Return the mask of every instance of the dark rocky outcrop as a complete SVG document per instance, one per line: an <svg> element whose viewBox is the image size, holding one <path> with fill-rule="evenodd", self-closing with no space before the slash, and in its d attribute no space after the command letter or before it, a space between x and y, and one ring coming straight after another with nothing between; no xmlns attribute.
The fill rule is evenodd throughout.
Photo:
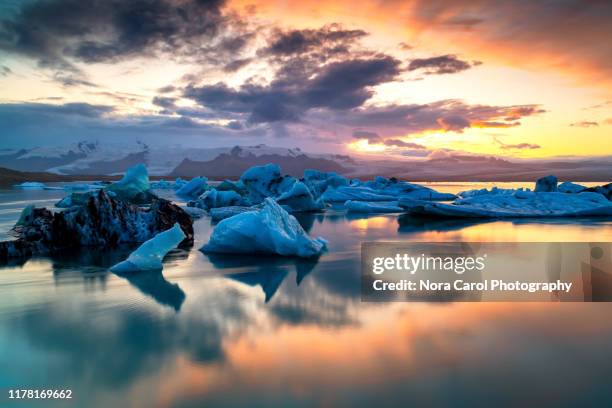
<svg viewBox="0 0 612 408"><path fill-rule="evenodd" d="M64 250L82 247L108 248L127 243L141 243L178 223L187 237L181 245L187 245L193 242L193 222L191 217L181 208L164 199L154 199L150 206L142 207L110 197L103 189L91 196L84 205L71 207L62 212L52 212L45 208L27 208L13 231L16 237L13 241L0 242L0 263L5 263L12 258L24 258L39 254L48 254Z"/></svg>

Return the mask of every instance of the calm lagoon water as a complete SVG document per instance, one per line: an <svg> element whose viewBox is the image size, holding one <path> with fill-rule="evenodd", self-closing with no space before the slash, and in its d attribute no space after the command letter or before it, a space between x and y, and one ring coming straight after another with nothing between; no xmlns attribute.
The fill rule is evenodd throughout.
<svg viewBox="0 0 612 408"><path fill-rule="evenodd" d="M362 241L612 241L612 220L494 222L484 223L412 222L399 227L396 215L350 217L338 210L299 218L309 233L329 239L329 252L316 262L269 257L206 256L197 250L213 231L208 218L196 221L196 244L191 251L176 250L167 259L162 273L144 273L121 277L109 272L108 268L128 255L129 249L67 253L50 258L32 258L23 265L0 267L0 406L158 407L245 406L249 407L413 405L454 406L479 405L610 405L612 401L612 304L550 303L363 303L360 299L360 245ZM50 206L65 193L58 191L1 190L0 195L0 232L2 240L27 203ZM73 389L73 401L8 402L8 388ZM456 191L480 186L473 184L435 183L441 191Z"/></svg>

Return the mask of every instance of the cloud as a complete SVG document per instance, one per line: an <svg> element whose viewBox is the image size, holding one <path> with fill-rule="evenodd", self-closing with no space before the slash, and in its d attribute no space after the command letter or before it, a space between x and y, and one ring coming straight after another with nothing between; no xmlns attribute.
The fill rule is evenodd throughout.
<svg viewBox="0 0 612 408"><path fill-rule="evenodd" d="M607 125L612 125L612 118L607 118L609 119L604 120L604 123Z"/></svg>
<svg viewBox="0 0 612 408"><path fill-rule="evenodd" d="M399 134L405 135L418 134L425 132L455 132L460 133L469 128L476 127L516 126L520 125L520 119L538 115L545 112L539 105L514 105L506 106L484 105L470 105L458 99L440 101L427 104L393 105L383 106L364 106L342 111L314 111L307 115L304 120L322 128L329 127L348 127L377 132L383 139Z"/></svg>
<svg viewBox="0 0 612 408"><path fill-rule="evenodd" d="M359 139L363 139L368 140L368 143L373 144L382 142L382 140L378 134L374 132L365 131L361 130L357 130L353 131L353 138Z"/></svg>
<svg viewBox="0 0 612 408"><path fill-rule="evenodd" d="M581 127L585 128L592 127L598 127L599 125L599 123L594 121L581 121L579 122L572 123L568 126L573 127Z"/></svg>
<svg viewBox="0 0 612 408"><path fill-rule="evenodd" d="M309 29L284 31L278 29L274 30L269 40L269 45L258 52L260 55L275 56L292 56L306 53L315 52L327 57L334 54L344 54L348 53L351 46L358 40L366 36L366 32L362 30L346 30L337 24L331 24L318 29Z"/></svg>
<svg viewBox="0 0 612 408"><path fill-rule="evenodd" d="M372 87L393 80L400 72L398 60L388 56L380 56L367 59L355 59L330 63L321 67L317 75L310 77L305 76L300 72L282 70L269 85L260 85L248 83L236 89L230 88L222 82L214 85L196 86L192 85L186 88L183 96L197 101L200 105L219 111L247 114L249 123L288 121L298 121L309 109L322 108L333 110L351 109L363 105L373 94Z"/></svg>
<svg viewBox="0 0 612 408"><path fill-rule="evenodd" d="M540 149L541 147L540 145L536 144L528 143L524 142L516 144L506 144L500 140L496 137L493 137L493 140L499 145L501 149L508 150L529 150Z"/></svg>
<svg viewBox="0 0 612 408"><path fill-rule="evenodd" d="M426 149L426 146L420 144L408 142L405 142L401 140L397 139L386 139L383 143L387 146L392 146L406 148L417 150Z"/></svg>
<svg viewBox="0 0 612 408"><path fill-rule="evenodd" d="M0 65L0 77L8 76L8 75L12 73L12 71L9 67L2 65Z"/></svg>
<svg viewBox="0 0 612 408"><path fill-rule="evenodd" d="M174 56L190 56L218 52L235 54L247 44L251 37L245 32L232 33L227 24L230 18L222 14L223 0L136 0L132 1L114 0L96 0L85 2L78 0L24 1L17 13L0 21L0 49L37 60L40 66L79 72L73 61L89 63L110 62L142 55L154 55L160 52L167 52ZM239 27L238 23L231 27Z"/></svg>
<svg viewBox="0 0 612 408"><path fill-rule="evenodd" d="M441 129L445 131L449 131L462 132L466 128L470 128L470 122L465 116L459 115L447 115L437 119L437 123L440 125Z"/></svg>
<svg viewBox="0 0 612 408"><path fill-rule="evenodd" d="M430 75L433 74L451 74L460 72L481 64L481 62L477 61L469 62L457 59L457 56L449 54L435 57L416 59L411 60L407 68L408 71L422 70L424 74Z"/></svg>

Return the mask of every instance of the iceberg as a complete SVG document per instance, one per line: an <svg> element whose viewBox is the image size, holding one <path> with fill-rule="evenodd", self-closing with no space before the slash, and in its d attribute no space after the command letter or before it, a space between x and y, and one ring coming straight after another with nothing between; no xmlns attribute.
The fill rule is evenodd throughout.
<svg viewBox="0 0 612 408"><path fill-rule="evenodd" d="M291 189L281 194L276 200L276 201L290 212L306 212L319 211L324 208L324 203L320 200L315 200L309 188L303 183L298 181L294 183Z"/></svg>
<svg viewBox="0 0 612 408"><path fill-rule="evenodd" d="M568 193L578 193L586 190L588 188L587 187L576 183L570 182L564 182L560 184L559 184L557 188L559 192Z"/></svg>
<svg viewBox="0 0 612 408"><path fill-rule="evenodd" d="M345 178L333 172L323 172L316 170L309 170L304 170L304 182L308 187L315 198L319 198L325 191L329 187L349 186L349 181Z"/></svg>
<svg viewBox="0 0 612 408"><path fill-rule="evenodd" d="M244 185L248 193L248 198L252 204L256 204L260 203L267 197L274 197L290 189L296 181L295 177L287 176L282 176L280 167L275 164L268 164L261 166L254 166L245 171L239 179Z"/></svg>
<svg viewBox="0 0 612 408"><path fill-rule="evenodd" d="M150 186L152 189L165 190L170 190L175 188L175 186L172 182L165 180L161 179L161 180L150 182Z"/></svg>
<svg viewBox="0 0 612 408"><path fill-rule="evenodd" d="M150 203L156 196L150 191L148 172L144 164L139 164L128 169L123 177L120 181L112 183L104 188L106 191L112 193L114 197L131 202L131 203L140 204Z"/></svg>
<svg viewBox="0 0 612 408"><path fill-rule="evenodd" d="M245 185L240 181L234 182L230 180L224 180L215 187L218 191L234 191L242 196L246 195L247 191Z"/></svg>
<svg viewBox="0 0 612 408"><path fill-rule="evenodd" d="M409 214L454 218L516 218L539 217L570 217L593 216L612 216L612 202L608 201L603 195L591 192L585 192L574 194L569 194L557 192L535 192L520 190L512 194L484 194L455 200L452 204L436 203L417 200L403 199L398 202Z"/></svg>
<svg viewBox="0 0 612 408"><path fill-rule="evenodd" d="M348 212L369 213L395 213L402 212L405 210L398 205L397 201L389 202L374 202L352 201L347 201L344 205Z"/></svg>
<svg viewBox="0 0 612 408"><path fill-rule="evenodd" d="M195 201L188 203L189 206L208 210L212 208L235 206L240 206L246 204L245 199L233 190L225 191L219 191L215 189L211 189L203 194Z"/></svg>
<svg viewBox="0 0 612 408"><path fill-rule="evenodd" d="M16 240L0 242L0 263L14 257L24 258L32 255L49 253L89 246L101 248L113 247L123 243L141 243L170 228L176 223L180 225L188 241L193 242L193 220L183 209L164 199L155 198L149 207L136 206L122 200L114 199L103 189L88 196L85 205L77 205L55 213L45 208L28 207L20 219L22 224L15 227Z"/></svg>
<svg viewBox="0 0 612 408"><path fill-rule="evenodd" d="M209 214L211 217L211 222L215 223L227 218L232 217L235 215L250 211L257 211L258 209L254 207L242 206L229 206L225 207L213 208L209 210Z"/></svg>
<svg viewBox="0 0 612 408"><path fill-rule="evenodd" d="M556 176L551 175L540 178L536 181L535 192L554 192L558 191L557 186L558 181Z"/></svg>
<svg viewBox="0 0 612 408"><path fill-rule="evenodd" d="M609 200L612 200L612 183L608 183L608 184L600 186L592 187L586 189L585 191L589 192L593 192L601 194Z"/></svg>
<svg viewBox="0 0 612 408"><path fill-rule="evenodd" d="M383 194L368 187L356 186L358 187L345 186L341 186L336 188L331 187L326 190L321 197L322 200L326 202L345 202L350 200L355 201L392 201L397 199L396 195Z"/></svg>
<svg viewBox="0 0 612 408"><path fill-rule="evenodd" d="M198 197L204 193L208 188L207 179L203 177L197 177L183 185L176 191L176 195L184 197L189 197L194 198Z"/></svg>
<svg viewBox="0 0 612 408"><path fill-rule="evenodd" d="M278 203L271 198L264 198L263 209L256 211L248 211L223 220L216 226L211 236L210 241L201 248L202 253L267 253L285 256L314 257L321 255L326 248L326 241L322 238L310 238L294 217L286 212Z"/></svg>
<svg viewBox="0 0 612 408"><path fill-rule="evenodd" d="M44 183L38 182L24 182L13 186L16 188L25 189L38 190L42 190L46 188L47 187Z"/></svg>
<svg viewBox="0 0 612 408"><path fill-rule="evenodd" d="M186 237L179 224L175 224L172 228L159 233L149 240L146 241L133 252L129 256L126 260L114 265L110 270L115 273L122 273L138 271L153 270L158 270L162 269L162 261L168 252L178 246Z"/></svg>

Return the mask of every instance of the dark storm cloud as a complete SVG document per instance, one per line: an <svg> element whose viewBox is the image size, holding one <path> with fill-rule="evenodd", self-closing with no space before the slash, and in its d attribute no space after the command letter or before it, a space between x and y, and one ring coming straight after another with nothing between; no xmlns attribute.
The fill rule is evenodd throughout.
<svg viewBox="0 0 612 408"><path fill-rule="evenodd" d="M481 62L477 61L469 62L458 59L456 55L443 55L435 57L416 59L411 60L407 69L409 71L422 70L424 74L451 74L461 72L481 64Z"/></svg>
<svg viewBox="0 0 612 408"><path fill-rule="evenodd" d="M393 80L400 72L399 61L389 56L381 56L368 59L357 59L331 63L323 66L314 78L304 77L300 72L288 73L284 70L268 85L256 85L249 82L237 89L233 89L224 84L200 86L189 86L185 91L185 96L195 100L203 106L220 111L248 114L249 122L254 123L284 121L297 121L307 111L314 108L324 108L332 110L350 109L360 106L373 95L370 87Z"/></svg>
<svg viewBox="0 0 612 408"><path fill-rule="evenodd" d="M221 12L223 0L185 0L180 2L169 0L94 0L90 1L72 0L25 1L17 14L0 21L0 49L36 59L41 66L76 70L71 60L87 62L104 62L161 51L169 51L176 55L193 53L201 47L201 40L215 37L226 20ZM220 47L234 53L249 40L241 35L239 38L223 38L219 43Z"/></svg>
<svg viewBox="0 0 612 408"><path fill-rule="evenodd" d="M359 139L363 139L368 140L369 143L378 143L382 142L380 137L377 133L368 131L359 130L355 130L352 134L353 138Z"/></svg>
<svg viewBox="0 0 612 408"><path fill-rule="evenodd" d="M568 126L573 127L581 127L585 128L592 127L598 127L599 125L599 123L594 121L580 121L582 122L578 122L572 123Z"/></svg>
<svg viewBox="0 0 612 408"><path fill-rule="evenodd" d="M366 31L360 30L346 30L338 25L329 25L318 29L293 30L287 31L275 30L269 40L269 45L260 51L260 55L277 56L289 56L297 54L302 54L314 51L324 54L336 54L347 53L350 47L359 39L367 35Z"/></svg>

